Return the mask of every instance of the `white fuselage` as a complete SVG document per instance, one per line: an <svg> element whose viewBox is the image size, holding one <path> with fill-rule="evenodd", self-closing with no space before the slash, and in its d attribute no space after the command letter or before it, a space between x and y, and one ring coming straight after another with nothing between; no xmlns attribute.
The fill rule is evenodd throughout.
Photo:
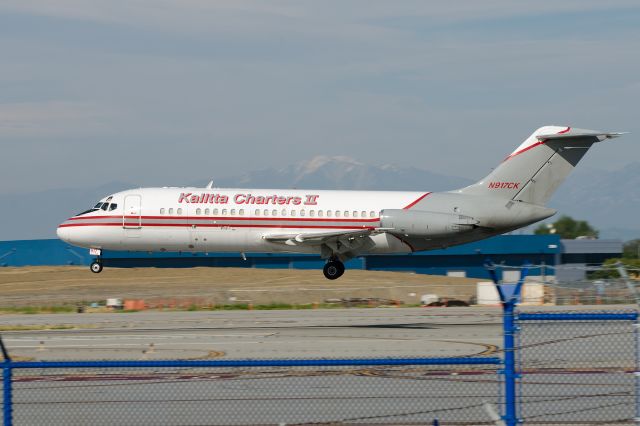
<svg viewBox="0 0 640 426"><path fill-rule="evenodd" d="M554 192L594 143L621 136L617 133L545 125L538 129L522 143L486 177L467 187L445 192L338 191L243 189L191 188L151 188L123 191L101 200L94 208L70 218L58 227L58 237L67 242L92 249L143 251L240 252L291 252L320 254L327 262L322 270L327 279L337 279L344 273L344 261L364 254L402 253L443 248L479 240L520 228L552 216L556 211L544 206ZM94 273L102 271L101 250L92 250L98 257L90 266Z"/></svg>
<svg viewBox="0 0 640 426"><path fill-rule="evenodd" d="M267 241L264 236L281 233L308 234L322 232L376 229L380 224L380 211L384 209L407 209L430 193L420 192L241 189L194 188L142 188L118 193L99 202L109 204L71 218L58 227L58 236L69 243L83 247L113 250L148 251L237 252L286 252L319 253L318 247L311 245L287 245ZM375 245L367 251L373 253L399 253L410 252L412 248L398 238L385 232L370 236Z"/></svg>
<svg viewBox="0 0 640 426"><path fill-rule="evenodd" d="M447 247L479 240L520 228L552 216L556 211L544 206L553 193L594 143L621 136L615 133L546 125L538 129L486 177L467 187L440 193L420 192L233 189L203 188L151 188L123 191L101 200L94 208L70 218L58 227L58 236L66 242L91 249L142 251L241 252L284 252L315 253L328 260L322 272L329 279L336 279L344 273L344 261L368 253L402 253ZM91 270L97 273L102 270L101 258L91 263Z"/></svg>

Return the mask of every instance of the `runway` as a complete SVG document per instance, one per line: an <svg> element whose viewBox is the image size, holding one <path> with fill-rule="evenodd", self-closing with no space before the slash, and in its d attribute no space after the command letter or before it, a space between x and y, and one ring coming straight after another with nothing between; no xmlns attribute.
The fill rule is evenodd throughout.
<svg viewBox="0 0 640 426"><path fill-rule="evenodd" d="M409 357L491 355L500 345L500 311L496 308L418 308L390 309L345 309L278 311L157 312L95 314L13 315L3 315L4 341L12 355L23 359L46 360L128 359L290 358Z"/></svg>

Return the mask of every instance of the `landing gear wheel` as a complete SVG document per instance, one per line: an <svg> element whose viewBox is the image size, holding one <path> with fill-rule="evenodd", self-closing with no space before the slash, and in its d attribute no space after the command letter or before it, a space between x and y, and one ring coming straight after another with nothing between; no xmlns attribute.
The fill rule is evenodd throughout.
<svg viewBox="0 0 640 426"><path fill-rule="evenodd" d="M341 261L337 260L331 260L326 263L323 270L324 275L327 279L334 280L340 277L344 274L345 269L344 265Z"/></svg>
<svg viewBox="0 0 640 426"><path fill-rule="evenodd" d="M102 271L103 267L102 263L97 261L93 261L90 266L90 270L94 273L99 273Z"/></svg>

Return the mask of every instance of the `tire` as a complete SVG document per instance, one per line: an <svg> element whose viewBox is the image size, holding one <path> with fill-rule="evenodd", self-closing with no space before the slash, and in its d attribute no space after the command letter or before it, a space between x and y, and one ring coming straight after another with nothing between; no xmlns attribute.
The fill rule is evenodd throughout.
<svg viewBox="0 0 640 426"><path fill-rule="evenodd" d="M345 270L343 262L338 261L330 261L325 264L323 271L324 275L327 279L334 280L342 276Z"/></svg>
<svg viewBox="0 0 640 426"><path fill-rule="evenodd" d="M91 263L90 268L91 272L95 273L99 273L103 270L103 266L101 262L95 261Z"/></svg>

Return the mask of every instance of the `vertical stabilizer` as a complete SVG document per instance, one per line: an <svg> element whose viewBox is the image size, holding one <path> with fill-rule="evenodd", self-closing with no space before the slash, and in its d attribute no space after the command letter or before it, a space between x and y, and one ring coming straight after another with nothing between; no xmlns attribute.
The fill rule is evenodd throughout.
<svg viewBox="0 0 640 426"><path fill-rule="evenodd" d="M622 135L619 133L611 133L566 127L552 126L546 126L538 129L507 157L485 178L474 184L455 192L477 195L483 195L540 205L544 205L594 143Z"/></svg>

